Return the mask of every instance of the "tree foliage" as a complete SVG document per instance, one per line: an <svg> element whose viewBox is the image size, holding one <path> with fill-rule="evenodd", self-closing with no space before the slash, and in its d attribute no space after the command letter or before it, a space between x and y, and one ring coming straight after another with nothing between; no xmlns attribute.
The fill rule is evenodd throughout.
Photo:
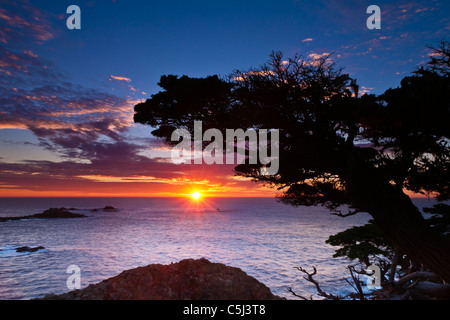
<svg viewBox="0 0 450 320"><path fill-rule="evenodd" d="M334 257L346 257L352 260L357 260L362 263L367 267L374 264L373 257L380 255L387 257L392 249L392 245L384 238L380 229L371 220L369 223L362 226L354 227L329 237L326 243L331 245L341 247L336 250Z"/></svg>

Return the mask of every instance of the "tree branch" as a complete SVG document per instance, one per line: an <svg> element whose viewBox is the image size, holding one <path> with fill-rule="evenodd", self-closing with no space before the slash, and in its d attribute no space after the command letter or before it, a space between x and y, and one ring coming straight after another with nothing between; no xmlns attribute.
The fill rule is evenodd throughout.
<svg viewBox="0 0 450 320"><path fill-rule="evenodd" d="M348 266L349 271L354 284L354 287L346 278L345 280L354 288L358 295L360 299L361 300L365 300L365 295L362 289L361 284L359 278L359 276L356 276L355 273L359 275L360 274L368 274L364 271L365 272L359 271L361 272L356 271L354 267L352 266Z"/></svg>
<svg viewBox="0 0 450 320"><path fill-rule="evenodd" d="M312 295L309 299L298 294L293 291L292 288L288 288L288 291L295 296L302 299L303 300L313 300L313 299Z"/></svg>
<svg viewBox="0 0 450 320"><path fill-rule="evenodd" d="M333 215L345 218L346 217L352 216L357 214L363 211L357 209L355 210L349 210L348 213L341 213L343 212L339 210L335 210L335 212L332 212L331 215Z"/></svg>
<svg viewBox="0 0 450 320"><path fill-rule="evenodd" d="M420 271L418 272L414 272L406 275L401 278L396 282L394 282L394 285L400 287L410 282L411 281L420 280L435 279L439 279L439 277L435 274L431 272Z"/></svg>
<svg viewBox="0 0 450 320"><path fill-rule="evenodd" d="M317 274L317 270L316 267L313 267L313 272L311 273L308 272L304 269L300 267L296 267L294 268L302 272L307 275L303 278L311 283L315 286L319 296L323 297L330 300L342 300L343 298L344 297L337 296L324 292L321 288L318 282L312 277ZM297 296L303 298L303 297L296 295Z"/></svg>

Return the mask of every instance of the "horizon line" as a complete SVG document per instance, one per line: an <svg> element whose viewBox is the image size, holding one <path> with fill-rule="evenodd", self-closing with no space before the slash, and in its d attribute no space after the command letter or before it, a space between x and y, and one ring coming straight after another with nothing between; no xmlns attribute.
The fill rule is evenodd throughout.
<svg viewBox="0 0 450 320"><path fill-rule="evenodd" d="M0 196L0 199L17 198L189 198L189 195L185 195L181 196ZM204 198L276 198L276 196L207 196L205 195L201 197Z"/></svg>
<svg viewBox="0 0 450 320"><path fill-rule="evenodd" d="M0 199L26 199L53 198L57 199L60 198L119 198L172 198L170 199L177 198L189 198L189 195L184 195L182 196L0 196ZM273 195L271 196L202 196L203 199L220 198L268 198L275 199L278 197ZM424 196L409 196L410 199L419 199L436 200L436 198ZM445 201L437 201L440 202L447 202Z"/></svg>

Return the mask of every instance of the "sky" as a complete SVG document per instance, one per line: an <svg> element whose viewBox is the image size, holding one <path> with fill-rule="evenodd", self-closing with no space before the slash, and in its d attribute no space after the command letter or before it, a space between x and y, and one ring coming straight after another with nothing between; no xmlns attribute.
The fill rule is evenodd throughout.
<svg viewBox="0 0 450 320"><path fill-rule="evenodd" d="M238 69L247 69L264 64L272 51L281 51L288 58L298 54L310 59L327 53L353 77L357 79L363 93L381 94L387 89L399 86L401 79L428 61L429 46L448 38L450 31L450 2L446 0L381 1L331 0L310 1L290 0L267 1L241 0L216 1L72 0L26 0L20 1L0 0L0 197L103 196L181 196L197 191L210 196L273 196L276 191L235 176L232 165L176 165L170 161L170 149L151 135L152 128L133 123L134 105L147 99L160 90L157 84L161 76L169 74L202 77L215 74L225 76ZM366 11L371 4L381 7L381 29L368 30L366 22L370 15ZM81 29L68 30L66 23L70 15L66 11L71 4L81 8Z"/></svg>

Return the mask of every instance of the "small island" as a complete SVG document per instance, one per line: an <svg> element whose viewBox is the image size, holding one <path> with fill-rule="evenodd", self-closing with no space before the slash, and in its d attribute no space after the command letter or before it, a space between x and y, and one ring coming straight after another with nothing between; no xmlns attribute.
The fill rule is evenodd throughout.
<svg viewBox="0 0 450 320"><path fill-rule="evenodd" d="M106 207L102 208L91 209L91 212L118 212L118 209L112 206L104 206Z"/></svg>
<svg viewBox="0 0 450 320"><path fill-rule="evenodd" d="M87 217L86 215L74 213L68 211L63 208L51 208L39 214L17 217L0 217L0 222L13 221L21 220L26 219L60 219L79 218L83 218Z"/></svg>
<svg viewBox="0 0 450 320"><path fill-rule="evenodd" d="M31 253L36 252L40 250L44 250L46 248L42 246L37 247L33 247L23 246L25 247L20 247L15 249L17 253L24 253L28 252Z"/></svg>

